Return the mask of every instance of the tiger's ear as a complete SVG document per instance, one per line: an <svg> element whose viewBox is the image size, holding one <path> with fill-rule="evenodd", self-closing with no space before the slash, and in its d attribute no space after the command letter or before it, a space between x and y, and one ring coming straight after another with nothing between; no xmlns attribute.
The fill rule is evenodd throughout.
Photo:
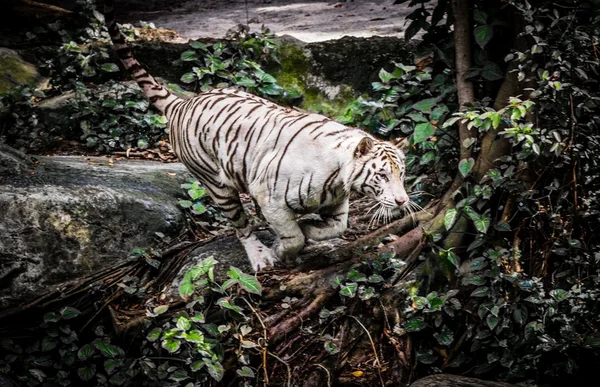
<svg viewBox="0 0 600 387"><path fill-rule="evenodd" d="M374 145L374 143L372 139L368 137L363 137L357 146L354 152L354 157L357 158L364 156L370 152Z"/></svg>

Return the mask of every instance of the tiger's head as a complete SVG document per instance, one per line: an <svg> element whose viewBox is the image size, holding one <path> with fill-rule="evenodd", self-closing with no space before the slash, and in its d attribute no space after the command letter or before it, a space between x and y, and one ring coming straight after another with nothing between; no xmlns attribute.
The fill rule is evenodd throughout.
<svg viewBox="0 0 600 387"><path fill-rule="evenodd" d="M354 161L351 185L353 190L376 199L381 208L389 213L392 210L406 207L410 200L404 186L405 168L405 156L399 149L387 142L375 140L369 137L363 137L354 151Z"/></svg>

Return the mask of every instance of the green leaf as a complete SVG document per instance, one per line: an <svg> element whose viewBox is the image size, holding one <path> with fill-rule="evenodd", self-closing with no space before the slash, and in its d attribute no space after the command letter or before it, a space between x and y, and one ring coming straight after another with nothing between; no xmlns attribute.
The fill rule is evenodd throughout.
<svg viewBox="0 0 600 387"><path fill-rule="evenodd" d="M87 344L82 347L79 350L77 354L78 358L83 361L89 358L93 355L94 351L94 347L89 344Z"/></svg>
<svg viewBox="0 0 600 387"><path fill-rule="evenodd" d="M180 80L186 84L194 82L197 78L196 74L193 72L188 72L181 76Z"/></svg>
<svg viewBox="0 0 600 387"><path fill-rule="evenodd" d="M409 320L405 323L404 329L408 332L416 332L421 330L425 328L427 325L423 319L421 318L417 318Z"/></svg>
<svg viewBox="0 0 600 387"><path fill-rule="evenodd" d="M449 208L446 212L444 216L444 224L445 228L449 231L451 229L455 222L457 218L458 213L456 209L457 208Z"/></svg>
<svg viewBox="0 0 600 387"><path fill-rule="evenodd" d="M34 377L41 383L44 381L47 376L45 372L44 372L40 369L36 368L28 370L30 371L28 372Z"/></svg>
<svg viewBox="0 0 600 387"><path fill-rule="evenodd" d="M429 99L425 99L413 104L412 108L420 111L424 113L431 113L433 107L436 103L436 99L435 98L431 98Z"/></svg>
<svg viewBox="0 0 600 387"><path fill-rule="evenodd" d="M475 226L478 232L486 234L490 224L490 220L487 216L483 215L481 216L476 218L474 221Z"/></svg>
<svg viewBox="0 0 600 387"><path fill-rule="evenodd" d="M205 317L203 313L197 313L197 314L193 316L191 320L195 322L202 323L206 322L205 321Z"/></svg>
<svg viewBox="0 0 600 387"><path fill-rule="evenodd" d="M94 343L94 346L106 357L110 358L114 358L118 356L120 351L119 352L119 348L103 341L99 341Z"/></svg>
<svg viewBox="0 0 600 387"><path fill-rule="evenodd" d="M168 309L169 308L168 305L161 305L156 307L155 307L153 311L154 314L159 315L165 313Z"/></svg>
<svg viewBox="0 0 600 387"><path fill-rule="evenodd" d="M244 273L242 277L239 279L239 283L242 288L248 292L253 294L260 295L261 295L261 286L258 280L254 277L250 275Z"/></svg>
<svg viewBox="0 0 600 387"><path fill-rule="evenodd" d="M192 324L191 325L191 321L185 316L179 316L176 324L177 328L183 331L186 331L190 329Z"/></svg>
<svg viewBox="0 0 600 387"><path fill-rule="evenodd" d="M435 362L438 358L438 356L434 354L432 350L427 350L422 352L418 351L417 352L417 360L425 364L431 364Z"/></svg>
<svg viewBox="0 0 600 387"><path fill-rule="evenodd" d="M255 377L253 370L246 366L245 366L235 372L242 377L253 378Z"/></svg>
<svg viewBox="0 0 600 387"><path fill-rule="evenodd" d="M243 77L236 80L236 85L239 85L245 87L254 87L257 85L255 81L252 79L247 77Z"/></svg>
<svg viewBox="0 0 600 387"><path fill-rule="evenodd" d="M193 294L193 293L195 289L194 285L189 281L187 281L183 280L180 284L179 289L179 293L181 297L184 297Z"/></svg>
<svg viewBox="0 0 600 387"><path fill-rule="evenodd" d="M355 269L352 269L347 275L347 279L352 281L355 282L365 282L367 279L365 275L359 271Z"/></svg>
<svg viewBox="0 0 600 387"><path fill-rule="evenodd" d="M117 72L119 71L119 67L114 63L106 63L102 65L101 66L101 70L102 70L106 72Z"/></svg>
<svg viewBox="0 0 600 387"><path fill-rule="evenodd" d="M458 167L460 172L463 177L465 177L469 175L475 162L476 161L472 158L468 158L470 159L462 159L459 163Z"/></svg>
<svg viewBox="0 0 600 387"><path fill-rule="evenodd" d="M173 353L177 352L180 347L180 342L177 340L170 338L162 341L162 348L166 349L169 353Z"/></svg>
<svg viewBox="0 0 600 387"><path fill-rule="evenodd" d="M504 75L500 67L496 64L492 62L487 62L489 63L486 63L482 71L481 72L482 77L486 79L486 80L495 81L504 78Z"/></svg>
<svg viewBox="0 0 600 387"><path fill-rule="evenodd" d="M448 346L452 343L454 339L454 335L453 332L444 326L441 330L441 332L437 332L433 335L440 345L447 346Z"/></svg>
<svg viewBox="0 0 600 387"><path fill-rule="evenodd" d="M44 337L41 344L41 348L42 352L45 352L53 350L58 345L58 341L48 336Z"/></svg>
<svg viewBox="0 0 600 387"><path fill-rule="evenodd" d="M77 373L80 378L85 381L89 381L90 380L95 376L96 372L95 365L91 364L93 365L78 368Z"/></svg>
<svg viewBox="0 0 600 387"><path fill-rule="evenodd" d="M490 330L494 330L495 326L496 327L500 320L499 318L490 313L489 315L488 313L486 320L487 324L490 329Z"/></svg>
<svg viewBox="0 0 600 387"><path fill-rule="evenodd" d="M425 122L429 122L429 121L423 114L419 113L412 113L408 115L412 120L418 123Z"/></svg>
<svg viewBox="0 0 600 387"><path fill-rule="evenodd" d="M385 69L381 69L379 73L379 77L384 84L386 84L390 81L394 79L394 75L393 74L386 71Z"/></svg>
<svg viewBox="0 0 600 387"><path fill-rule="evenodd" d="M49 312L44 315L44 321L47 322L57 322L60 320L60 316L53 312Z"/></svg>
<svg viewBox="0 0 600 387"><path fill-rule="evenodd" d="M488 291L489 291L488 287L483 286L476 289L472 292L470 296L473 297L484 297L488 295Z"/></svg>
<svg viewBox="0 0 600 387"><path fill-rule="evenodd" d="M162 329L160 328L155 328L151 330L146 337L147 340L151 342L153 342L159 339L161 335L162 331Z"/></svg>
<svg viewBox="0 0 600 387"><path fill-rule="evenodd" d="M486 24L487 22L487 14L481 10L477 9L475 9L474 14L474 20L481 24Z"/></svg>
<svg viewBox="0 0 600 387"><path fill-rule="evenodd" d="M327 341L324 343L324 347L327 352L332 355L336 354L340 351L339 347L332 342L331 341Z"/></svg>
<svg viewBox="0 0 600 387"><path fill-rule="evenodd" d="M447 253L447 257L448 261L458 268L460 263L458 258L452 251L448 251Z"/></svg>
<svg viewBox="0 0 600 387"><path fill-rule="evenodd" d="M66 319L65 320L74 318L81 314L82 313L78 310L74 308L70 307L66 307L62 309L61 308L60 312L62 319Z"/></svg>
<svg viewBox="0 0 600 387"><path fill-rule="evenodd" d="M229 309L238 313L242 314L242 309L237 306L233 304L229 298L223 297L225 298L218 299L217 304L223 308L228 309Z"/></svg>
<svg viewBox="0 0 600 387"><path fill-rule="evenodd" d="M493 35L493 30L492 26L488 25L481 25L483 26L476 27L474 31L475 39L481 48L484 48L486 45L491 39Z"/></svg>
<svg viewBox="0 0 600 387"><path fill-rule="evenodd" d="M190 342L199 343L203 343L204 341L204 337L202 333L198 330L193 330L185 334L185 339Z"/></svg>
<svg viewBox="0 0 600 387"><path fill-rule="evenodd" d="M384 278L381 276L377 274L372 274L374 275L369 276L367 280L368 282L373 283L380 283L384 281Z"/></svg>
<svg viewBox="0 0 600 387"><path fill-rule="evenodd" d="M353 298L355 295L358 287L358 283L349 282L344 285L343 284L339 293L343 296Z"/></svg>
<svg viewBox="0 0 600 387"><path fill-rule="evenodd" d="M262 82L265 83L277 83L277 82L276 78L269 74L265 72L257 72L256 74L258 79Z"/></svg>
<svg viewBox="0 0 600 387"><path fill-rule="evenodd" d="M550 296L559 302L564 300L568 298L570 293L562 289L555 289L550 291Z"/></svg>
<svg viewBox="0 0 600 387"><path fill-rule="evenodd" d="M190 41L189 44L192 48L196 49L200 49L201 50L206 51L206 47L203 43L196 41Z"/></svg>
<svg viewBox="0 0 600 387"><path fill-rule="evenodd" d="M104 363L104 367L108 375L112 374L116 368L121 366L122 364L122 360L120 359L107 359Z"/></svg>
<svg viewBox="0 0 600 387"><path fill-rule="evenodd" d="M213 363L212 362L206 364L209 375L218 382L222 379L224 374L224 370L221 364L217 362Z"/></svg>
<svg viewBox="0 0 600 387"><path fill-rule="evenodd" d="M183 52L180 57L181 60L184 61L195 61L199 59L196 55L196 52L193 50L190 50Z"/></svg>
<svg viewBox="0 0 600 387"><path fill-rule="evenodd" d="M416 144L421 143L428 139L434 132L434 128L428 121L427 123L423 123L416 125L413 135L413 142Z"/></svg>

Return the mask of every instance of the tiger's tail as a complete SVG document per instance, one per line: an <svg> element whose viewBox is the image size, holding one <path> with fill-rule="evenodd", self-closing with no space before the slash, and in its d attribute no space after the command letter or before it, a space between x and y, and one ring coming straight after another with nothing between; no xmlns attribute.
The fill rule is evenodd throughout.
<svg viewBox="0 0 600 387"><path fill-rule="evenodd" d="M146 97L151 103L164 114L167 108L180 98L171 93L166 87L158 83L140 64L134 57L130 47L126 44L125 39L118 27L116 23L114 13L113 0L104 0L105 6L104 12L105 22L116 53L126 69L138 84Z"/></svg>

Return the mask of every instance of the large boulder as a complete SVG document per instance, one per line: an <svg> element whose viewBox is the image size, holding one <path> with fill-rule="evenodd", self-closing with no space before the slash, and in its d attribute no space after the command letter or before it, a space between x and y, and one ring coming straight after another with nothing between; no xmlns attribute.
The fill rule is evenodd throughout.
<svg viewBox="0 0 600 387"><path fill-rule="evenodd" d="M183 165L177 163L165 164L146 161L120 160L112 162L106 158L76 157L37 157L37 166L26 156L0 149L0 237L0 307L12 306L42 292L52 289L54 285L80 277L124 259L136 248L149 248L157 242L157 232L167 235L180 231L185 221L184 215L176 205L176 198L183 193L178 185L190 176Z"/></svg>
<svg viewBox="0 0 600 387"><path fill-rule="evenodd" d="M37 83L41 80L41 77L35 66L23 60L17 52L12 50L0 47L0 95L5 94L17 86L24 85L33 85Z"/></svg>

